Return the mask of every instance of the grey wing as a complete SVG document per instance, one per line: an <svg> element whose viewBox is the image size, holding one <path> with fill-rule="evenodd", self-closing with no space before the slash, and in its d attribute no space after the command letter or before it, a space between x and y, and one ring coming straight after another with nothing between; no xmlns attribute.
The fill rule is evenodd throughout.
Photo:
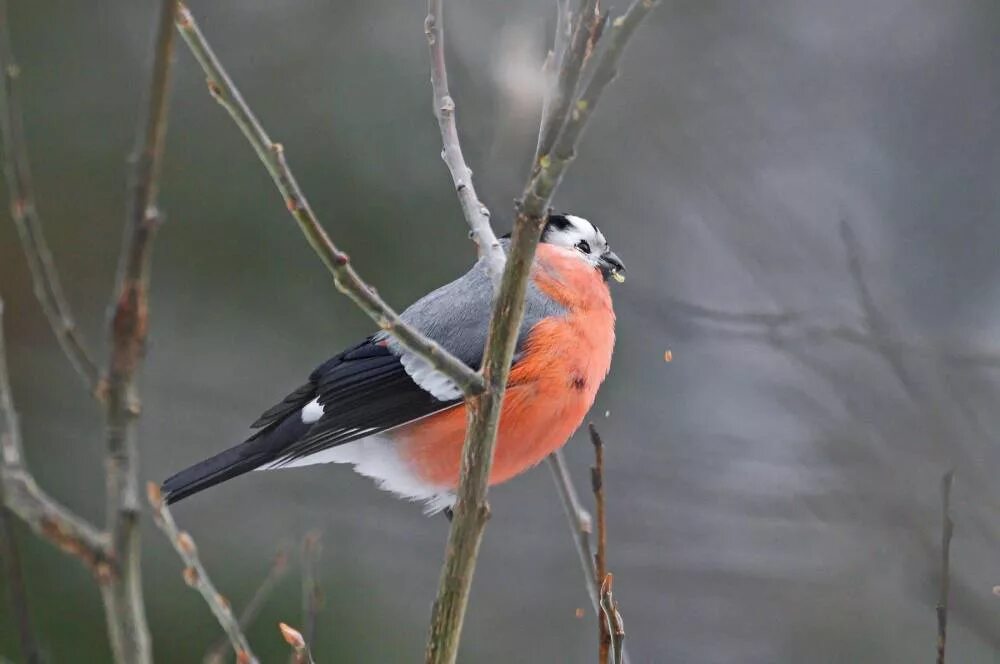
<svg viewBox="0 0 1000 664"><path fill-rule="evenodd" d="M462 277L431 292L406 309L400 316L403 320L415 327L472 368L478 369L481 365L492 310L493 290L484 262L480 260ZM446 400L456 399L462 396L461 390L449 379L435 370L426 361L403 348L395 339L389 338L388 347L398 355L408 375L420 386L439 399ZM541 292L529 280L525 313L519 332L515 360L531 328L544 318L565 313L564 308Z"/></svg>

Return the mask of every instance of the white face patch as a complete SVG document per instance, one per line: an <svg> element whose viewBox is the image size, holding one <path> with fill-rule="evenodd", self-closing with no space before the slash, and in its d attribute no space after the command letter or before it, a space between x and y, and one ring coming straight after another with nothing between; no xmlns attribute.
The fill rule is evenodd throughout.
<svg viewBox="0 0 1000 664"><path fill-rule="evenodd" d="M582 259L593 265L597 265L602 254L610 249L603 233L590 221L581 217L573 215L562 215L557 222L550 222L545 232L544 243L575 249Z"/></svg>

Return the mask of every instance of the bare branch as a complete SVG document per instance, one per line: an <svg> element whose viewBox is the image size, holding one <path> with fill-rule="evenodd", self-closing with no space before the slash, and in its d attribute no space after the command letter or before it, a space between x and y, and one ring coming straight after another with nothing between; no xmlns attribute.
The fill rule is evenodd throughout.
<svg viewBox="0 0 1000 664"><path fill-rule="evenodd" d="M228 112L248 140L274 181L290 212L308 241L333 276L337 288L351 299L385 331L392 335L407 349L421 357L452 380L467 395L480 394L484 388L483 379L472 369L446 351L441 346L401 320L398 314L378 296L374 289L362 280L350 263L349 257L335 246L317 219L286 162L282 146L271 141L216 57L187 8L182 6L177 19L177 28L207 76L209 90L213 96Z"/></svg>
<svg viewBox="0 0 1000 664"><path fill-rule="evenodd" d="M2 333L3 304L0 300L0 419L3 425L0 429L0 471L4 504L40 537L49 541L63 551L81 560L101 582L109 580L115 571L107 537L80 517L61 505L41 490L25 466L22 448L21 435L7 370L4 337Z"/></svg>
<svg viewBox="0 0 1000 664"><path fill-rule="evenodd" d="M147 485L147 497L154 514L154 520L170 541L185 565L183 576L186 583L200 593L222 628L227 635L239 661L257 662L227 599L218 592L208 575L198 555L197 548L191 536L186 532L179 530L168 507L163 499L159 486L150 481Z"/></svg>
<svg viewBox="0 0 1000 664"><path fill-rule="evenodd" d="M618 603L613 596L613 575L609 573L605 576L601 586L601 607L603 620L606 624L606 628L610 634L612 660L613 664L623 664L623 650L625 633L622 617L620 613Z"/></svg>
<svg viewBox="0 0 1000 664"><path fill-rule="evenodd" d="M449 169L465 218L478 245L480 255L484 261L496 292L499 288L505 260L504 252L490 225L490 213L478 198L472 180L472 172L465 161L458 136L455 103L449 91L444 42L444 23L442 7L442 0L429 0L425 28L430 54L434 114L438 121L443 144L442 158Z"/></svg>
<svg viewBox="0 0 1000 664"><path fill-rule="evenodd" d="M4 81L0 89L0 129L4 150L4 169L9 192L11 211L31 274L34 293L64 353L88 389L93 393L99 381L99 371L77 328L42 228L35 201L17 86L20 70L14 60L9 32L6 0L0 2L0 67Z"/></svg>
<svg viewBox="0 0 1000 664"><path fill-rule="evenodd" d="M584 575L585 585L596 613L599 617L599 587L595 573L594 558L590 538L592 531L592 517L582 505L566 464L562 450L558 450L548 457L549 466L573 535L573 540Z"/></svg>
<svg viewBox="0 0 1000 664"><path fill-rule="evenodd" d="M594 562L597 578L602 580L602 599L601 606L604 607L604 582L609 584L608 594L610 595L610 585L607 567L607 545L606 514L603 484L604 465L603 456L603 442L594 424L589 422L588 427L590 438L594 448L595 456L595 464L591 469L591 485L595 500L597 519L597 551L594 558ZM599 664L607 664L612 640L610 623L599 616Z"/></svg>
<svg viewBox="0 0 1000 664"><path fill-rule="evenodd" d="M940 594L936 609L938 629L937 650L937 664L944 664L947 636L949 584L950 578L950 548L953 532L953 524L950 511L950 496L954 475L954 471L948 471L942 478L941 488L942 496L942 524L941 547Z"/></svg>
<svg viewBox="0 0 1000 664"><path fill-rule="evenodd" d="M480 543L489 512L486 496L501 405L524 308L528 278L553 193L574 154L575 145L598 98L617 70L617 64L629 38L652 6L651 0L637 0L623 17L612 22L612 43L601 56L597 72L584 93L589 94L587 112L570 114L556 140L553 155L545 154L540 158L526 188L515 223L507 262L500 291L495 301L483 362L484 394L468 399L469 422L462 454L460 480L438 593L434 603L425 659L427 664L450 663L455 661ZM595 18L592 3L585 0L583 15L576 18L580 30ZM584 56L577 58L571 54L566 59L582 69ZM553 118L562 123L563 116L554 111ZM584 47L593 34L588 27ZM542 148L547 139L543 135Z"/></svg>
<svg viewBox="0 0 1000 664"><path fill-rule="evenodd" d="M557 89L558 75L562 68L571 35L571 25L572 13L569 7L569 0L556 0L556 23L552 48L548 53L543 66L543 71L546 81L546 88L542 102L541 118L536 146L536 160L539 155L542 138L549 123L548 119L550 115L552 102Z"/></svg>
<svg viewBox="0 0 1000 664"><path fill-rule="evenodd" d="M576 96L577 88L583 69L593 22L598 15L597 8L598 0L581 0L579 9L573 15L568 22L571 32L567 41L559 31L562 27L557 16L557 33L553 41L555 49L563 45L563 53L559 63L557 80L546 96L548 100L542 117L538 143L533 168L536 168L544 156L550 153L559 134L563 130L566 116ZM557 13L562 9L557 4Z"/></svg>
<svg viewBox="0 0 1000 664"><path fill-rule="evenodd" d="M596 577L595 560L590 539L593 528L591 515L583 506L567 466L562 450L558 450L547 458L573 537L574 546L583 571L585 587L598 620L602 620L600 605L600 588ZM629 664L628 652L623 648L621 664Z"/></svg>
<svg viewBox="0 0 1000 664"><path fill-rule="evenodd" d="M161 220L157 204L158 185L166 132L167 106L175 40L173 26L178 9L175 0L161 0L153 50L153 60L143 117L139 119L130 177L130 199L114 297L110 336L111 352L102 390L106 411L107 461L106 465L107 525L122 573L102 588L113 653L118 662L152 662L151 644L143 601L140 556L137 438L136 422L140 409L136 379L144 355L148 324L148 289L153 239Z"/></svg>
<svg viewBox="0 0 1000 664"><path fill-rule="evenodd" d="M254 622L265 604L279 583L288 571L288 551L282 548L275 556L268 572L264 579L240 614L238 620L238 625L243 632L247 631ZM224 637L210 648L202 660L207 663L217 664L222 662L231 649L231 644L228 638Z"/></svg>
<svg viewBox="0 0 1000 664"><path fill-rule="evenodd" d="M279 623L279 629L284 639L293 649L293 664L314 664L314 662L307 641L300 632L285 623Z"/></svg>

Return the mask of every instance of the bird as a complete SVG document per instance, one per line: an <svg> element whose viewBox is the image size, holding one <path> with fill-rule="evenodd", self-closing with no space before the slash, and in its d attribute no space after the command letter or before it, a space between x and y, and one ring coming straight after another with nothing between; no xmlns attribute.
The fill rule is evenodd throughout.
<svg viewBox="0 0 1000 664"><path fill-rule="evenodd" d="M466 428L466 409L460 387L382 330L317 366L306 382L264 413L251 426L255 431L248 439L167 478L161 488L169 504L251 471L331 463L350 464L357 473L374 479L378 487L410 501L423 502L426 513L450 512L455 500ZM489 484L500 484L533 467L566 443L587 415L609 370L615 341L615 318L608 281L624 282L626 268L595 224L578 215L549 213L531 267L524 313L502 407ZM485 259L481 257L465 275L427 294L402 312L401 318L475 370L480 369L492 310L493 288ZM509 234L499 241L509 247Z"/></svg>

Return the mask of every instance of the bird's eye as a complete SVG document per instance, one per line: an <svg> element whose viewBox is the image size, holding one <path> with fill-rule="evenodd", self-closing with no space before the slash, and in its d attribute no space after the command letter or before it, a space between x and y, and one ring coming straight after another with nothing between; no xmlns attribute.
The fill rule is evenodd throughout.
<svg viewBox="0 0 1000 664"><path fill-rule="evenodd" d="M589 243L585 240L580 240L575 246L584 253L589 254L591 253L591 249Z"/></svg>

